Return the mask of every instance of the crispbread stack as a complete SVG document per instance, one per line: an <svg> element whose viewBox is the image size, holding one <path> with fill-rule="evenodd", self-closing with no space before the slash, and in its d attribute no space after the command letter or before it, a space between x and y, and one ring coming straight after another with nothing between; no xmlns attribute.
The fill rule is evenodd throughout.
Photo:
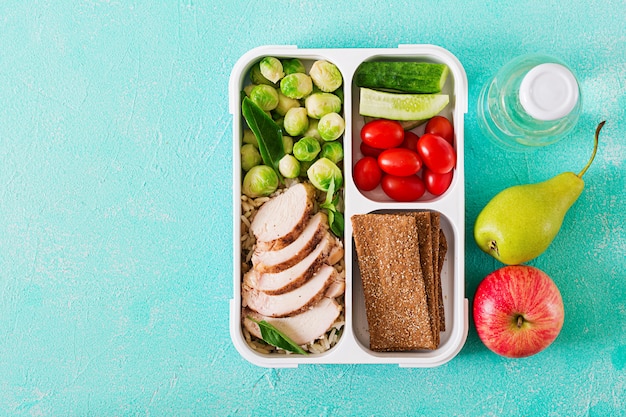
<svg viewBox="0 0 626 417"><path fill-rule="evenodd" d="M443 244L445 237L440 229L439 213L427 211L387 214L368 214L352 216L353 234L364 292L366 311L370 336L370 349L377 351L401 351L423 349L436 349L439 345L443 322L445 326L440 275L447 247Z"/></svg>

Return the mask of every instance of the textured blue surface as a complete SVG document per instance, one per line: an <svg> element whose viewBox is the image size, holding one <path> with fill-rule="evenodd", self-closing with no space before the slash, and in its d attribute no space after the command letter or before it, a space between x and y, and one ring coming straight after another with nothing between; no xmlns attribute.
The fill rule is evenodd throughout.
<svg viewBox="0 0 626 417"><path fill-rule="evenodd" d="M355 5L330 0L217 2L196 0L161 2L88 1L60 2L4 0L0 9L0 416L324 415L624 415L626 405L626 248L624 199L626 184L626 5L622 0L561 2L538 0L515 2L362 1ZM430 42L448 49L459 58L468 73L470 107L466 120L466 292L470 301L480 278L500 266L476 248L470 233L478 211L498 190L516 183L542 180L564 170L578 171L587 160L596 123L607 119L597 160L586 175L587 188L567 216L562 231L545 254L530 263L548 272L558 284L565 302L566 320L561 335L547 351L520 361L495 356L480 343L472 326L464 349L450 362L436 369L401 369L396 366L304 366L297 369L271 370L250 365L237 354L228 335L228 303L232 295L231 118L228 112L228 77L236 59L251 48L269 44L292 44L301 47L385 47ZM505 153L484 140L476 124L475 103L481 84L504 63L527 51L557 55L571 66L580 79L585 107L578 127L565 142L527 154Z"/></svg>

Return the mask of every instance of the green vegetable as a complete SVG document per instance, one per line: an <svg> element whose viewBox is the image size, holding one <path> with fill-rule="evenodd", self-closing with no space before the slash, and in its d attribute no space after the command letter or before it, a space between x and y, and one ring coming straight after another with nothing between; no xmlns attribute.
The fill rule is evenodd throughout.
<svg viewBox="0 0 626 417"><path fill-rule="evenodd" d="M284 117L283 125L286 132L291 136L299 136L308 129L309 121L306 109L303 107L296 107L288 110Z"/></svg>
<svg viewBox="0 0 626 417"><path fill-rule="evenodd" d="M313 86L311 77L303 73L295 73L285 76L280 83L280 90L285 96L296 99L301 99L312 93Z"/></svg>
<svg viewBox="0 0 626 417"><path fill-rule="evenodd" d="M331 93L318 92L320 93L314 93L308 96L305 100L305 106L308 116L315 119L319 119L325 115L332 112L339 113L342 107L342 103L339 97Z"/></svg>
<svg viewBox="0 0 626 417"><path fill-rule="evenodd" d="M297 99L293 99L286 96L279 91L278 92L278 103L274 111L281 116L285 116L285 115L290 108L300 107L300 103Z"/></svg>
<svg viewBox="0 0 626 417"><path fill-rule="evenodd" d="M344 216L338 208L339 202L339 193L335 194L336 188L334 179L331 179L325 201L320 206L321 208L326 210L330 228L333 233L338 237L342 237L344 232L345 222Z"/></svg>
<svg viewBox="0 0 626 417"><path fill-rule="evenodd" d="M261 71L259 63L255 64L250 70L249 74L251 82L254 84L265 84L275 86L277 85L263 76L263 75Z"/></svg>
<svg viewBox="0 0 626 417"><path fill-rule="evenodd" d="M266 165L258 165L251 168L244 177L242 187L242 192L249 197L254 198L271 195L276 190L279 184L279 178L276 172L270 167Z"/></svg>
<svg viewBox="0 0 626 417"><path fill-rule="evenodd" d="M297 57L292 59L285 59L282 61L283 69L286 75L294 73L305 73L306 71L305 67L301 61Z"/></svg>
<svg viewBox="0 0 626 417"><path fill-rule="evenodd" d="M329 142L326 142L322 144L321 152L320 157L329 159L336 164L343 160L344 154L343 148L342 144L338 141L333 141Z"/></svg>
<svg viewBox="0 0 626 417"><path fill-rule="evenodd" d="M242 141L243 144L251 144L258 148L258 142L255 135L254 134L250 129L244 129Z"/></svg>
<svg viewBox="0 0 626 417"><path fill-rule="evenodd" d="M323 92L333 92L341 86L343 81L341 72L339 70L335 65L325 60L319 60L314 62L309 72L309 74L314 84Z"/></svg>
<svg viewBox="0 0 626 417"><path fill-rule="evenodd" d="M444 94L403 94L378 91L366 88L360 88L360 102L359 113L364 116L408 121L429 119L438 114L449 102L449 96Z"/></svg>
<svg viewBox="0 0 626 417"><path fill-rule="evenodd" d="M370 62L363 62L357 69L355 76L355 82L358 87L364 87L378 89L389 89L411 93L437 93L441 92L446 81L449 71L448 65L443 64L420 62L397 62L374 61Z"/></svg>
<svg viewBox="0 0 626 417"><path fill-rule="evenodd" d="M248 319L259 325L262 337L265 342L269 344L294 353L305 354L306 356L307 352L294 342L294 341L271 324L264 320L258 321L248 315Z"/></svg>
<svg viewBox="0 0 626 417"><path fill-rule="evenodd" d="M289 136L283 135L282 139L283 143L283 146L285 154L291 154L293 151L293 142L294 144L293 138Z"/></svg>
<svg viewBox="0 0 626 417"><path fill-rule="evenodd" d="M244 144L241 148L241 166L244 171L249 171L253 167L261 164L262 160L261 156L258 150L254 145L250 144Z"/></svg>
<svg viewBox="0 0 626 417"><path fill-rule="evenodd" d="M398 121L402 126L405 131L411 130L427 122L429 119L425 120L420 120L402 121ZM365 123L367 123L378 118L370 117L365 116L364 119Z"/></svg>
<svg viewBox="0 0 626 417"><path fill-rule="evenodd" d="M320 120L316 119L309 118L309 123L308 127L306 131L302 133L302 136L307 136L314 137L320 141L322 141L322 139L319 133L318 128L319 121Z"/></svg>
<svg viewBox="0 0 626 417"><path fill-rule="evenodd" d="M264 162L269 167L273 168L279 179L280 177L278 163L285 153L283 145L282 131L278 125L257 105L248 97L244 97L242 104L242 113L248 125L255 136L258 142L259 151Z"/></svg>
<svg viewBox="0 0 626 417"><path fill-rule="evenodd" d="M284 77L283 67L281 62L279 59L272 57L265 57L260 60L259 66L261 74L267 79L273 83L277 83L280 79Z"/></svg>
<svg viewBox="0 0 626 417"><path fill-rule="evenodd" d="M307 171L307 175L310 182L319 190L327 192L332 181L337 190L341 187L343 180L342 172L337 165L327 158L320 158L311 165Z"/></svg>
<svg viewBox="0 0 626 417"><path fill-rule="evenodd" d="M320 118L318 125L318 131L321 138L325 141L333 141L337 139L344 133L345 127L345 122L343 118L337 113L329 113Z"/></svg>
<svg viewBox="0 0 626 417"><path fill-rule="evenodd" d="M279 98L277 90L273 87L269 85L261 84L254 87L251 91L249 95L250 99L262 109L265 111L270 111L275 109L279 103Z"/></svg>
<svg viewBox="0 0 626 417"><path fill-rule="evenodd" d="M321 146L317 139L310 137L303 137L293 145L293 156L300 161L313 161L321 151Z"/></svg>
<svg viewBox="0 0 626 417"><path fill-rule="evenodd" d="M279 164L279 169L284 178L295 178L299 176L301 168L300 163L293 155L286 154L280 161Z"/></svg>

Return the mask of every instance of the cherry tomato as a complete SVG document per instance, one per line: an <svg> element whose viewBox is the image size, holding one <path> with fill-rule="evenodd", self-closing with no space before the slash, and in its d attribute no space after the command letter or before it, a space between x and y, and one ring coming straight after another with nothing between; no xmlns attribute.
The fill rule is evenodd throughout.
<svg viewBox="0 0 626 417"><path fill-rule="evenodd" d="M354 182L361 191L368 191L372 190L378 186L381 180L382 172L375 158L368 156L361 158L354 166L353 173Z"/></svg>
<svg viewBox="0 0 626 417"><path fill-rule="evenodd" d="M376 158L381 154L384 149L375 148L369 145L364 142L361 142L360 148L361 152L364 156L370 156Z"/></svg>
<svg viewBox="0 0 626 417"><path fill-rule="evenodd" d="M418 154L411 150L404 148L391 148L383 151L379 156L377 160L379 166L385 173L398 176L407 176L416 174L422 168L422 162Z"/></svg>
<svg viewBox="0 0 626 417"><path fill-rule="evenodd" d="M451 144L439 136L427 133L421 136L417 145L418 153L422 160L423 164L435 173L440 174L446 173L452 170L456 163L456 154L454 149Z"/></svg>
<svg viewBox="0 0 626 417"><path fill-rule="evenodd" d="M365 124L360 132L361 138L366 144L375 148L384 149L392 148L400 145L404 138L404 130L401 124L396 121L384 119L376 119Z"/></svg>
<svg viewBox="0 0 626 417"><path fill-rule="evenodd" d="M403 143L400 145L403 147L411 150L415 152L417 152L417 144L419 137L418 135L413 132L409 131L405 131Z"/></svg>
<svg viewBox="0 0 626 417"><path fill-rule="evenodd" d="M396 176L387 174L382 177L381 186L386 195L387 195L394 200L400 202L409 202L417 200L425 194L425 186L422 180L417 175L407 176Z"/></svg>
<svg viewBox="0 0 626 417"><path fill-rule="evenodd" d="M441 116L435 116L426 123L425 129L425 133L431 133L440 136L453 146L454 143L454 131L452 123L445 117Z"/></svg>
<svg viewBox="0 0 626 417"><path fill-rule="evenodd" d="M422 174L422 178L425 184L426 190L430 193L436 196L442 195L449 187L452 181L453 175L453 170L443 174L438 174L425 167Z"/></svg>

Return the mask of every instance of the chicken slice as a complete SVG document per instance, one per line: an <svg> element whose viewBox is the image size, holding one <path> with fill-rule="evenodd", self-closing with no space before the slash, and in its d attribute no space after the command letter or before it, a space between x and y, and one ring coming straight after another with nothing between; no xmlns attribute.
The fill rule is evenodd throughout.
<svg viewBox="0 0 626 417"><path fill-rule="evenodd" d="M336 321L340 314L341 308L335 300L324 297L315 305L300 314L289 317L279 318L275 318L264 316L247 308L243 310L242 314L244 325L252 335L262 339L261 333L258 325L247 317L251 317L258 321L264 320L271 324L294 341L297 345L303 345L316 340L325 334Z"/></svg>
<svg viewBox="0 0 626 417"><path fill-rule="evenodd" d="M244 284L253 288L271 295L276 295L285 293L293 290L302 285L312 277L326 261L337 245L341 245L340 241L328 234L322 240L313 251L300 262L287 269L273 273L261 273L255 269L253 269L244 275Z"/></svg>
<svg viewBox="0 0 626 417"><path fill-rule="evenodd" d="M304 284L291 291L278 295L271 295L257 289L250 287L244 283L242 290L242 298L243 305L265 316L272 317L282 317L299 314L312 305L316 303L323 297L326 290L336 277L336 271L333 267L326 265L322 265L315 275Z"/></svg>
<svg viewBox="0 0 626 417"><path fill-rule="evenodd" d="M295 265L311 253L322 239L327 231L327 218L324 213L320 212L312 217L303 231L294 242L278 250L260 250L257 248L252 257L252 262L255 269L260 272L278 272Z"/></svg>
<svg viewBox="0 0 626 417"><path fill-rule="evenodd" d="M257 239L257 247L261 250L278 250L293 242L305 227L313 208L315 193L315 189L309 184L299 183L290 187L284 192L273 198L261 206L252 221L250 229Z"/></svg>

